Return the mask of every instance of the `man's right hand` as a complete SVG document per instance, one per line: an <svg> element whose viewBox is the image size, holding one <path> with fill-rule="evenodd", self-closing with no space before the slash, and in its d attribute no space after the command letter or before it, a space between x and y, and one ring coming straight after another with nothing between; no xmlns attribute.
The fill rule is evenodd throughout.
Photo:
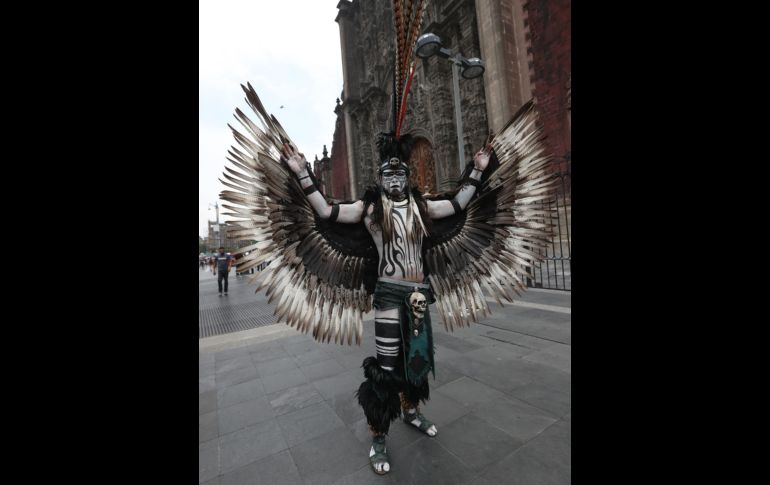
<svg viewBox="0 0 770 485"><path fill-rule="evenodd" d="M306 164L307 162L303 154L298 152L298 151L288 144L284 144L283 147L282 152L284 159L289 167L294 173L298 175L306 169Z"/></svg>

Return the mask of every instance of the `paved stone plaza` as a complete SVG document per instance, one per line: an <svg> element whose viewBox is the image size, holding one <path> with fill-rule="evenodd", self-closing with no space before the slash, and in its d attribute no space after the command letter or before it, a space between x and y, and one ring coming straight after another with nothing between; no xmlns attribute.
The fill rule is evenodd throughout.
<svg viewBox="0 0 770 485"><path fill-rule="evenodd" d="M230 296L218 298L215 277L201 271L201 308L212 314L206 318L239 318L243 330L200 338L199 361L199 482L205 484L304 484L308 485L384 483L462 485L520 484L524 485L569 484L571 475L570 418L571 346L571 296L569 292L532 289L513 305L490 303L494 314L480 324L447 333L437 314L432 313L436 354L436 379L431 378L431 398L421 411L438 426L438 437L431 438L400 421L392 424L388 442L392 472L382 477L373 473L368 462L369 437L363 413L353 395L363 379L361 364L365 356L374 355L373 313L364 322L364 342L360 348L318 343L283 324L272 324L267 316L272 312L263 295L254 295L245 278L230 274Z"/></svg>

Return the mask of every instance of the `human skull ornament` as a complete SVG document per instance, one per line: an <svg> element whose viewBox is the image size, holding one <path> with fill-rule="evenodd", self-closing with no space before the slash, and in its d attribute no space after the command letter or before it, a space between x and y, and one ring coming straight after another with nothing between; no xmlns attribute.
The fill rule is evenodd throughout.
<svg viewBox="0 0 770 485"><path fill-rule="evenodd" d="M427 309L427 301L426 296L419 292L414 292L410 294L409 301L413 313L416 318L422 319Z"/></svg>

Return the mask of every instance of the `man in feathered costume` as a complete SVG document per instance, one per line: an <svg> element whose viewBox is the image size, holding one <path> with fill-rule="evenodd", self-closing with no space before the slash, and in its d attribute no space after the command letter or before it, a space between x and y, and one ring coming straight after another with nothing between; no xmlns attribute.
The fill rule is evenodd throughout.
<svg viewBox="0 0 770 485"><path fill-rule="evenodd" d="M236 169L227 166L222 183L231 188L220 194L230 215L239 218L229 236L256 241L237 251L239 273L270 260L270 266L254 279L261 279L257 291L267 288L268 302L275 302L278 318L323 342L361 344L363 329L362 314L374 310L376 356L367 357L362 364L365 380L356 392L373 436L369 455L373 470L380 475L390 470L385 439L391 423L399 418L430 436L437 436L437 427L420 412L419 404L429 399L428 375L435 370L430 305L434 303L448 331L491 314L483 290L498 300L512 301L513 293L525 288L526 274L539 259L551 235L547 202L554 189L531 102L524 106L490 142L473 156L454 191L427 199L408 186L412 137L400 133L414 66L408 54L415 44L425 2L415 2L414 12L405 13L401 0L394 1L398 39L394 81L393 130L378 137L377 186L369 188L360 200L331 205L320 191L309 165L274 116L268 114L251 85L243 88L263 127L258 127L237 108L236 115L248 134L232 131L241 149L233 147L228 158ZM410 22L404 22L404 15L413 16Z"/></svg>
<svg viewBox="0 0 770 485"><path fill-rule="evenodd" d="M398 138L384 133L378 141L380 160L378 171L379 185L367 192L363 199L355 203L330 205L318 191L310 175L308 162L294 148L286 145L283 152L287 165L296 175L311 205L320 218L343 223L357 223L363 220L378 252L378 278L374 293L376 356L365 359L363 366L366 379L356 394L374 436L370 456L377 473L389 471L385 443L390 423L403 413L404 420L432 437L437 433L437 427L420 413L418 404L429 397L428 373L433 369L432 328L426 303L435 301L423 270L423 238L428 236L429 219L438 219L459 213L469 202L489 161L489 151L481 150L474 156L474 166L467 182L451 200L424 200L416 188L408 188L411 138L408 134Z"/></svg>

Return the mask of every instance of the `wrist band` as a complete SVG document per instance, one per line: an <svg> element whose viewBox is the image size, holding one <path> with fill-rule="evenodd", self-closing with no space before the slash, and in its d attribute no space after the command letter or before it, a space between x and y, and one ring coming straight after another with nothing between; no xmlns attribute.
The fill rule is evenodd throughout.
<svg viewBox="0 0 770 485"><path fill-rule="evenodd" d="M468 177L464 182L465 183L472 185L477 188L477 189L481 187L482 183L479 180Z"/></svg>
<svg viewBox="0 0 770 485"><path fill-rule="evenodd" d="M307 196L318 190L314 183L311 185L303 189L303 193Z"/></svg>
<svg viewBox="0 0 770 485"><path fill-rule="evenodd" d="M339 204L334 203L332 206L331 212L330 216L328 220L332 222L336 221L339 213Z"/></svg>
<svg viewBox="0 0 770 485"><path fill-rule="evenodd" d="M301 177L298 179L299 181L303 180L307 178L310 178L310 175L305 175L307 176Z"/></svg>
<svg viewBox="0 0 770 485"><path fill-rule="evenodd" d="M451 203L454 209L454 213L457 214L462 210L460 207L460 206L456 199L453 199L452 198Z"/></svg>

